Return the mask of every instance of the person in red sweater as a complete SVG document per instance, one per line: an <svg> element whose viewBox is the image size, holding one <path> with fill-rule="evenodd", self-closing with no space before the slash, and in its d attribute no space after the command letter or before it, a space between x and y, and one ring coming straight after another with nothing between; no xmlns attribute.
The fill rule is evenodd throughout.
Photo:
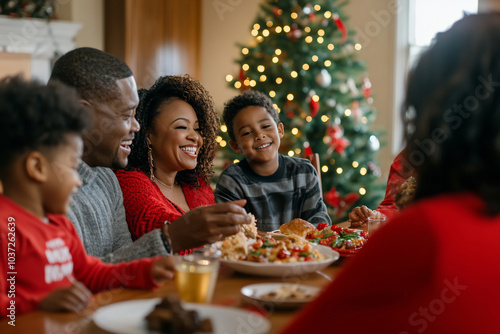
<svg viewBox="0 0 500 334"><path fill-rule="evenodd" d="M399 188L409 177L414 176L414 168L405 157L406 151L404 148L396 157L391 165L384 199L379 205L375 211L365 206L359 206L354 208L349 215L349 220L351 224L356 223L366 223L370 216L374 215L374 211L380 212L383 215L388 219L398 212L398 208L395 202L395 198Z"/></svg>
<svg viewBox="0 0 500 334"><path fill-rule="evenodd" d="M211 96L198 81L188 76L167 76L159 78L149 90L139 90L140 100L137 110L137 118L141 127L133 142L127 170L117 170L116 174L123 192L127 223L134 240L151 230L170 227L165 222L169 223L183 216L189 218L190 210L202 206L214 204L214 194L208 182L213 174L213 160L215 156L216 138L219 128L219 118L214 108L214 104ZM192 238L207 239L199 231L194 230L190 232Z"/></svg>
<svg viewBox="0 0 500 334"><path fill-rule="evenodd" d="M405 333L499 333L500 289L498 285L500 278L500 202L500 88L500 12L465 16L447 31L437 35L434 42L421 56L417 64L409 74L403 117L407 131L406 136L408 159L414 164L418 179L414 202L377 231L357 256L351 259L333 282L284 329L282 333Z"/></svg>
<svg viewBox="0 0 500 334"><path fill-rule="evenodd" d="M71 89L57 84L46 86L36 82L27 82L19 77L10 77L0 81L0 141L5 145L0 152L0 177L3 183L4 194L0 196L0 317L10 319L9 324L15 325L15 316L37 309L48 311L79 311L88 304L92 293L123 286L134 288L153 288L164 280L174 278L173 258L152 258L117 264L105 264L97 258L88 256L73 225L64 215L67 211L72 193L82 185L76 169L82 156L83 144L81 133L91 122L89 110L79 103L79 96Z"/></svg>

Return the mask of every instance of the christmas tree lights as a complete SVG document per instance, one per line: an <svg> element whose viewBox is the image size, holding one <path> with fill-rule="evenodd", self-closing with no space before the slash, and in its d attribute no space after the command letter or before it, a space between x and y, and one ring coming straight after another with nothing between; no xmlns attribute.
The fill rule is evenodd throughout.
<svg viewBox="0 0 500 334"><path fill-rule="evenodd" d="M286 131L282 140L280 152L289 156L302 157L315 153L319 154L324 199L334 222L345 220L350 208L356 205L366 205L375 209L383 197L384 185L380 179L380 171L374 159L380 147L378 134L370 129L376 113L372 106L371 85L364 63L356 59L362 47L356 40L356 33L347 27L343 9L347 1L329 0L266 0L261 6L261 10L250 30L253 41L248 45L239 45L241 52L237 62L240 68L238 75L227 74L226 80L230 86L241 91L252 89L266 93L273 101ZM223 124L221 128L220 150L227 161L226 165L242 159L229 149L227 131Z"/></svg>

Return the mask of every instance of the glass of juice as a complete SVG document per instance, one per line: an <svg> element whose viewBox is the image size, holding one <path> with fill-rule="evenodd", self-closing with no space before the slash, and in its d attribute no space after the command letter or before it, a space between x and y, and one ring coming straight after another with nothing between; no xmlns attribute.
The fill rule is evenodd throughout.
<svg viewBox="0 0 500 334"><path fill-rule="evenodd" d="M178 292L181 300L185 302L204 303L210 303L212 299L217 279L219 266L219 258L220 252L211 250L207 247L193 252L192 254L177 257L176 266L176 283Z"/></svg>

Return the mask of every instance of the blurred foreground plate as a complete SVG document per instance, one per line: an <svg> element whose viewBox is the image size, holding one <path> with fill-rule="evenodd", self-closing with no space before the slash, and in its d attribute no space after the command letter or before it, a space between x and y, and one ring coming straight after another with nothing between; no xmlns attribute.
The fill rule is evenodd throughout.
<svg viewBox="0 0 500 334"><path fill-rule="evenodd" d="M125 301L104 306L95 311L93 315L93 319L96 325L101 328L112 333L129 334L139 334L158 333L148 330L145 318L161 300L160 298L154 298L152 299L145 299ZM183 303L183 307L188 310L196 310L201 318L210 318L213 326L214 334L238 333L259 334L268 333L271 327L270 322L260 314L236 308L211 305L205 304Z"/></svg>

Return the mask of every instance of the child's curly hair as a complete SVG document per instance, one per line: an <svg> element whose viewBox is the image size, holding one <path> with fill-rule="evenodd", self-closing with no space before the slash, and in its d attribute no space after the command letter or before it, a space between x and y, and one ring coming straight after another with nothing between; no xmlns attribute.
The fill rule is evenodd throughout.
<svg viewBox="0 0 500 334"><path fill-rule="evenodd" d="M20 76L3 78L0 82L0 141L3 145L0 151L0 176L8 177L5 173L11 163L19 156L29 151L39 150L45 148L53 148L65 142L67 133L80 134L91 125L91 111L78 102L80 98L75 90L59 83L52 83L47 86L39 81L27 81Z"/></svg>
<svg viewBox="0 0 500 334"><path fill-rule="evenodd" d="M247 107L252 106L259 106L265 108L275 122L279 124L280 122L278 113L274 107L271 99L266 95L258 91L254 91L250 90L245 92L241 95L236 96L230 100L226 103L224 108L222 117L224 122L227 127L228 134L231 140L235 141L235 136L233 126L233 121L236 116L238 112Z"/></svg>
<svg viewBox="0 0 500 334"><path fill-rule="evenodd" d="M149 176L149 172L147 136L155 126L155 122L159 113L159 108L163 102L173 98L178 98L189 104L194 110L198 119L201 135L203 139L203 144L199 152L197 165L194 170L185 170L177 173L176 182L180 184L188 184L198 186L198 177L208 182L213 175L213 161L215 157L216 139L220 124L219 118L215 110L212 96L208 92L198 81L188 75L183 76L164 76L159 78L149 90L143 89L139 90L140 101L137 110L137 118L141 126L132 143L132 151L129 157L128 170L140 169Z"/></svg>

